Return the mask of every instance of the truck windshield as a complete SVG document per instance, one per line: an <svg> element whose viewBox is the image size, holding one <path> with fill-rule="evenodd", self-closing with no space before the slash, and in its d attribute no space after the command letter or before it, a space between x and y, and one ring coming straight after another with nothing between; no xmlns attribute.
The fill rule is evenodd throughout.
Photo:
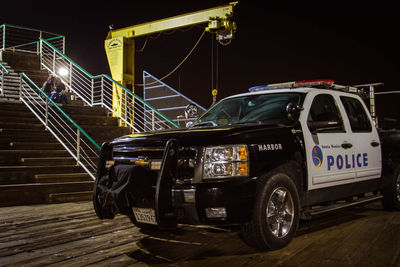
<svg viewBox="0 0 400 267"><path fill-rule="evenodd" d="M191 127L202 126L220 126L227 125L252 123L265 124L279 124L290 125L298 118L293 118L286 110L287 105L290 103L300 105L303 98L301 93L276 93L274 94L265 94L249 95L238 97L225 99L215 105L199 118Z"/></svg>

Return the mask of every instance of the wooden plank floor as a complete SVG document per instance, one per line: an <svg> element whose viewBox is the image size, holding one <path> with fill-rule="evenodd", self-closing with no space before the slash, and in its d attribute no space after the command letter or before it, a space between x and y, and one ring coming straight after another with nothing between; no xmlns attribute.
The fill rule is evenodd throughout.
<svg viewBox="0 0 400 267"><path fill-rule="evenodd" d="M277 251L260 252L247 247L241 240L238 234L238 228L223 229L182 225L175 233L157 232L142 232L131 224L128 218L120 216L113 220L100 221L95 215L90 202L60 204L8 207L0 208L0 266L135 266L157 265L186 266L355 266L400 266L400 212L388 212L383 210L379 202L334 213L308 221L301 222L297 236L288 247Z"/></svg>

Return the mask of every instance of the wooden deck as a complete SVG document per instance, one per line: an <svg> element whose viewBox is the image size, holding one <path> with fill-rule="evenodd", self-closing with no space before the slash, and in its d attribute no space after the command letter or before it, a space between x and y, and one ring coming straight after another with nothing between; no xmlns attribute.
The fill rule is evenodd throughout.
<svg viewBox="0 0 400 267"><path fill-rule="evenodd" d="M201 227L182 226L179 231L172 233L153 232L152 236L140 231L130 223L128 218L120 216L113 220L100 221L95 215L90 202L10 207L0 208L0 266L41 266L45 265L60 266L135 266L158 265L187 266L348 266L400 266L400 212L388 212L383 210L379 202L338 212L308 221L302 222L297 236L289 246L278 251L260 252L251 249L242 242L238 234L237 228L225 229Z"/></svg>

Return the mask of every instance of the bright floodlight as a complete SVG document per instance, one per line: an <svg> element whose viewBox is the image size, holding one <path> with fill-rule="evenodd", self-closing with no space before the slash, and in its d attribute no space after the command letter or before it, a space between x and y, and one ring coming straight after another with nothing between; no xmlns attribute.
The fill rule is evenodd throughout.
<svg viewBox="0 0 400 267"><path fill-rule="evenodd" d="M61 67L60 69L59 67L58 74L61 76L67 76L69 72L68 69L64 68L66 67Z"/></svg>

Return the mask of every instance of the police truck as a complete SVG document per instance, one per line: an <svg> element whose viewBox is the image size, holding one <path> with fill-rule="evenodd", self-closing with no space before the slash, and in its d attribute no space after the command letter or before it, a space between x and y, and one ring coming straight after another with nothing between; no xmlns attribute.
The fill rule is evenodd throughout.
<svg viewBox="0 0 400 267"><path fill-rule="evenodd" d="M385 209L400 210L400 130L377 128L375 114L369 111L365 99L372 95L373 86L341 86L327 79L274 84L252 87L249 92L231 96L221 100L202 115L189 128L160 130L124 136L103 144L99 162L93 197L94 208L99 219L112 219L118 213L126 215L139 228L154 227L164 230L175 229L179 224L226 225L240 225L242 238L249 245L260 250L273 250L286 246L295 236L300 219L346 207L381 200Z"/></svg>

